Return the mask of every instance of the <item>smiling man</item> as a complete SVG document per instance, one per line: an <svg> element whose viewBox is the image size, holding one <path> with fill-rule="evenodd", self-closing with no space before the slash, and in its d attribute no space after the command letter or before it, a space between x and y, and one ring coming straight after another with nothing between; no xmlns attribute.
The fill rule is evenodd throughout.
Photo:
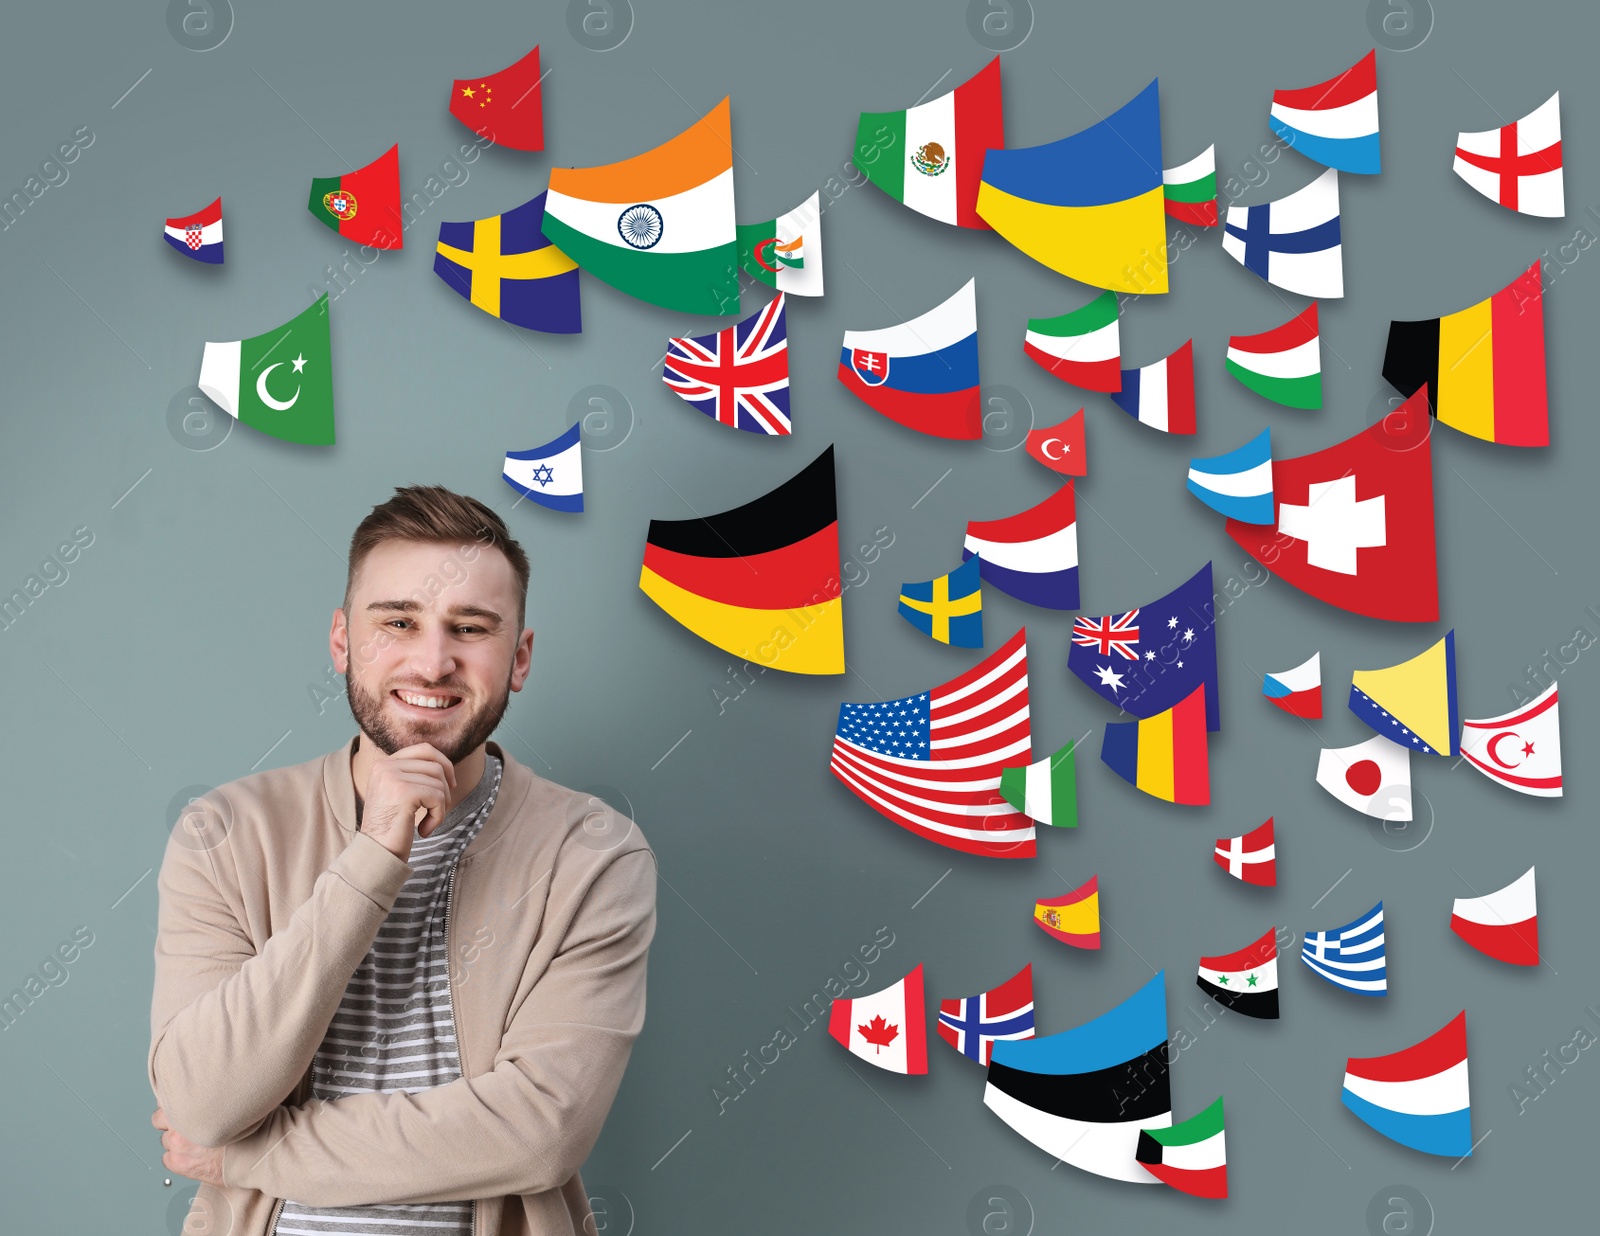
<svg viewBox="0 0 1600 1236"><path fill-rule="evenodd" d="M647 952L655 927L655 857L636 826L603 802L539 777L490 738L530 670L534 631L524 628L528 557L488 507L439 487L408 487L372 511L353 534L344 604L334 611L328 644L360 732L348 744L302 765L251 774L195 800L170 836L159 878L160 901L149 1069L166 1168L202 1181L190 1212L229 1236L298 1236L310 1233L512 1236L594 1230L578 1169L596 1141L644 1018Z"/></svg>

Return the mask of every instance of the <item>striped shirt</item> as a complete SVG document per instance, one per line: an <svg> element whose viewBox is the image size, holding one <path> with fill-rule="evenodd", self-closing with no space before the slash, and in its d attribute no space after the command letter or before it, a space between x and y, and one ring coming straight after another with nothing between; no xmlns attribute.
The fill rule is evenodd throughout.
<svg viewBox="0 0 1600 1236"><path fill-rule="evenodd" d="M456 1081L461 1075L448 979L445 914L449 881L458 859L492 811L503 769L500 759L487 752L484 773L475 787L428 837L414 838L408 862L412 870L367 954L353 974L313 1062L313 1096L330 1102L357 1093L415 1091ZM286 1199L270 1236L472 1236L473 1201L314 1207Z"/></svg>

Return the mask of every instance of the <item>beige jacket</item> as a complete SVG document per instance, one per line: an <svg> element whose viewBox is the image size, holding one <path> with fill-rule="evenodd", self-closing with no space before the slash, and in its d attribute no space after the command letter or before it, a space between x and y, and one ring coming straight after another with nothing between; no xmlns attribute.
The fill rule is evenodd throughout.
<svg viewBox="0 0 1600 1236"><path fill-rule="evenodd" d="M173 1128L201 1145L223 1146L222 1188L202 1183L192 1208L230 1236L267 1236L282 1198L329 1206L475 1199L474 1236L581 1235L590 1210L578 1171L596 1141L645 1016L647 950L655 928L655 856L635 825L599 800L542 779L492 741L486 745L505 765L494 809L458 862L446 903L449 978L462 1070L460 1080L420 1091L360 1094L329 1102L311 1097L311 1063L348 983L410 873L411 867L357 827L350 742L325 757L241 778L203 796L169 838L160 874L148 1079Z"/></svg>

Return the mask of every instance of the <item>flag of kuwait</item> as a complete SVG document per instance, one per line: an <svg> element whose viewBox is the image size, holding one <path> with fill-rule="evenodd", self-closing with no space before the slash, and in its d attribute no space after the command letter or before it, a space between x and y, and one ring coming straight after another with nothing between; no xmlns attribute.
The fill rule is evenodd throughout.
<svg viewBox="0 0 1600 1236"><path fill-rule="evenodd" d="M1000 60L997 56L977 74L951 92L901 112L861 113L853 162L871 182L905 206L943 222L967 228L986 229L990 227L975 211L986 148L1004 146Z"/></svg>
<svg viewBox="0 0 1600 1236"><path fill-rule="evenodd" d="M1378 107L1374 49L1349 69L1326 82L1305 88L1275 91L1268 125L1279 138L1308 158L1327 167L1358 174L1378 174L1381 168Z"/></svg>
<svg viewBox="0 0 1600 1236"><path fill-rule="evenodd" d="M1121 390L1112 394L1112 401L1141 423L1166 433L1191 434L1196 433L1196 418L1192 350L1192 340L1186 340L1175 352L1159 361L1141 368L1121 371Z"/></svg>
<svg viewBox="0 0 1600 1236"><path fill-rule="evenodd" d="M1451 919L1451 930L1473 948L1486 955L1510 964L1530 966L1539 964L1538 935L1534 867L1508 886L1482 897L1455 899Z"/></svg>
<svg viewBox="0 0 1600 1236"><path fill-rule="evenodd" d="M1228 1197L1223 1098L1219 1097L1213 1104L1192 1118L1170 1127L1141 1130L1135 1157L1150 1173L1177 1190L1198 1197L1222 1199Z"/></svg>
<svg viewBox="0 0 1600 1236"><path fill-rule="evenodd" d="M589 168L552 168L542 228L548 240L585 270L626 293L663 308L712 316L739 312L738 266L729 99L725 99L683 133L641 155L608 165Z"/></svg>
<svg viewBox="0 0 1600 1236"><path fill-rule="evenodd" d="M1101 392L1119 392L1122 388L1117 294L1108 290L1084 307L1053 318L1029 319L1024 344L1024 354L1055 376L1075 386Z"/></svg>
<svg viewBox="0 0 1600 1236"><path fill-rule="evenodd" d="M1370 1058L1348 1058L1342 1098L1345 1106L1371 1127L1392 1140L1425 1153L1460 1159L1472 1154L1467 1044L1464 1009L1451 1022L1429 1038L1392 1055Z"/></svg>
<svg viewBox="0 0 1600 1236"><path fill-rule="evenodd" d="M1195 226L1212 227L1219 223L1217 186L1213 145L1191 160L1176 168L1163 170L1163 181L1165 212L1170 217Z"/></svg>
<svg viewBox="0 0 1600 1236"><path fill-rule="evenodd" d="M1315 301L1308 309L1280 326L1260 334L1230 337L1226 361L1226 369L1245 386L1265 398L1281 405L1308 410L1320 409L1322 402L1320 363L1320 343L1317 305Z"/></svg>

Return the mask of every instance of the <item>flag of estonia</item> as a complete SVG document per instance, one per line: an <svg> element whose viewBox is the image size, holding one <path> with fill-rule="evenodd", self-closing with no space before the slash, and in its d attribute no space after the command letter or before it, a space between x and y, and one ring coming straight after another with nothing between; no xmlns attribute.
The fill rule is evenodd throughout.
<svg viewBox="0 0 1600 1236"><path fill-rule="evenodd" d="M706 517L649 523L639 588L673 618L708 642L742 659L791 673L834 674L845 672L834 461L831 445L803 470L768 493L744 505Z"/></svg>
<svg viewBox="0 0 1600 1236"><path fill-rule="evenodd" d="M1171 1094L1163 974L1162 970L1121 1005L1075 1029L1040 1038L995 1042L983 1102L1010 1127L1045 1152L1073 1166L1101 1176L1134 1183L1157 1183L1136 1155L1141 1132L1171 1126Z"/></svg>
<svg viewBox="0 0 1600 1236"><path fill-rule="evenodd" d="M552 168L542 226L548 239L583 269L628 294L667 309L712 316L739 312L738 268L729 101L725 98L694 125L656 148L621 162L590 168Z"/></svg>
<svg viewBox="0 0 1600 1236"><path fill-rule="evenodd" d="M1222 1199L1228 1197L1223 1098L1219 1097L1209 1107L1188 1120L1169 1127L1141 1131L1136 1156L1145 1169L1171 1187L1193 1196Z"/></svg>
<svg viewBox="0 0 1600 1236"><path fill-rule="evenodd" d="M1232 954L1200 958L1197 984L1209 996L1232 1011L1259 1019L1279 1019L1279 1009L1276 940L1274 930L1269 929L1264 935L1247 947Z"/></svg>

